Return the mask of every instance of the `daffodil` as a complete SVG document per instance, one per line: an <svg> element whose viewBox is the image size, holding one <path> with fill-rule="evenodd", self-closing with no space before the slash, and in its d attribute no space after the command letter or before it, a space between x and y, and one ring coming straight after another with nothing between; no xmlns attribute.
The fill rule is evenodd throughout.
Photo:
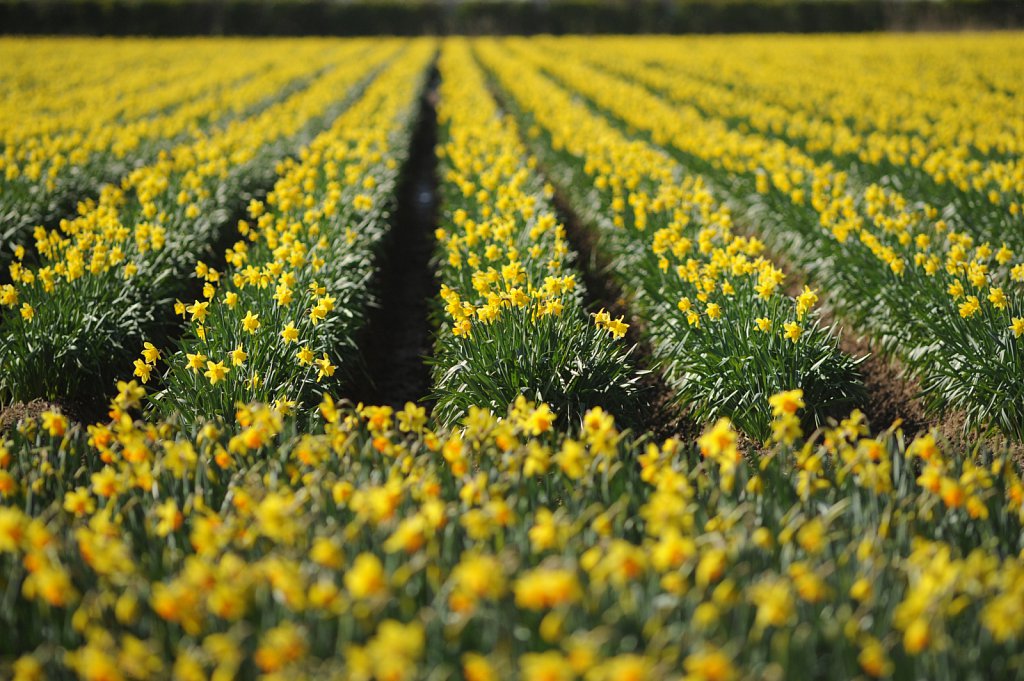
<svg viewBox="0 0 1024 681"><path fill-rule="evenodd" d="M251 312L253 311L248 311L242 321L242 327L244 331L251 334L256 332L260 327L259 316Z"/></svg>
<svg viewBox="0 0 1024 681"><path fill-rule="evenodd" d="M229 357L233 366L240 366L244 364L248 358L248 354L244 350L242 346L239 346L229 352Z"/></svg>
<svg viewBox="0 0 1024 681"><path fill-rule="evenodd" d="M204 372L204 376L209 379L211 385L215 385L219 382L225 380L227 375L231 370L225 366L223 361L217 362L207 361L206 365L208 369Z"/></svg>
<svg viewBox="0 0 1024 681"><path fill-rule="evenodd" d="M318 375L317 380L320 381L325 377L329 377L333 376L338 366L331 364L327 354L324 352L323 357L314 361L318 367Z"/></svg>
<svg viewBox="0 0 1024 681"><path fill-rule="evenodd" d="M208 315L209 301L196 301L191 305L187 306L185 309L191 316L191 320L197 322L204 323Z"/></svg>
<svg viewBox="0 0 1024 681"><path fill-rule="evenodd" d="M773 416L792 415L806 406L805 402L803 398L804 394L802 389L795 389L776 394L769 397L769 403L772 408Z"/></svg>
<svg viewBox="0 0 1024 681"><path fill-rule="evenodd" d="M199 353L187 353L187 365L190 370L195 371L201 370L205 365L208 359L206 355Z"/></svg>
<svg viewBox="0 0 1024 681"><path fill-rule="evenodd" d="M133 375L139 377L143 383L147 383L150 377L153 367L140 359L136 359L134 362L134 370Z"/></svg>
<svg viewBox="0 0 1024 681"><path fill-rule="evenodd" d="M281 332L281 336L285 343L298 342L299 332L293 322L289 322Z"/></svg>
<svg viewBox="0 0 1024 681"><path fill-rule="evenodd" d="M161 355L159 350L150 342L144 342L143 357L146 362L150 364L153 364L159 360Z"/></svg>

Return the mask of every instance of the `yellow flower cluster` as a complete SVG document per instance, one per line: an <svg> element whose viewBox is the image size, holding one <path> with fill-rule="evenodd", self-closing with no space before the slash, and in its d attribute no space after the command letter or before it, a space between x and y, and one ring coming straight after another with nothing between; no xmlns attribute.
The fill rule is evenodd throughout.
<svg viewBox="0 0 1024 681"><path fill-rule="evenodd" d="M68 669L82 678L144 678L163 668L182 678L231 678L243 669L272 678L331 673L343 679L424 678L440 665L459 665L468 678L657 678L716 679L761 676L799 657L810 675L834 673L838 658L846 675L884 676L899 668L914 676L967 670L976 662L952 653L984 648L989 664L1006 669L1024 637L1020 529L1024 523L1024 485L1007 452L953 457L933 432L905 447L892 429L872 438L860 413L805 439L797 417L805 402L800 389L770 397L776 434L753 461L729 421L723 419L691 445L678 439L632 441L599 408L588 411L574 436L553 430L558 414L520 398L502 419L476 408L452 430L433 430L417 405L347 409L326 396L320 406L323 425L299 432L290 417L264 406L241 407L231 425L182 430L168 423L133 420L143 389L123 382L111 405L111 421L83 428L54 411L22 422L0 445L0 558L16 607L0 609L0 621L13 635L15 679ZM57 613L58 642L31 624Z"/></svg>
<svg viewBox="0 0 1024 681"><path fill-rule="evenodd" d="M114 182L131 168L158 162L158 154L194 143L267 106L282 89L299 89L333 62L328 44L280 41L253 59L251 47L243 43L205 40L186 45L170 41L151 43L135 41L69 44L54 52L62 63L37 62L36 58L6 62L19 65L21 82L37 84L4 100L0 121L6 144L0 160L0 209L11 219L3 235L14 243L27 242L29 228L37 222L51 219L49 203L93 195L103 182ZM50 242L43 252L48 257L56 246ZM14 50L21 46L5 43L2 49ZM36 229L37 242L47 234ZM130 71L123 68L125 62L134 64ZM182 187L186 193L198 187Z"/></svg>
<svg viewBox="0 0 1024 681"><path fill-rule="evenodd" d="M817 38L793 37L773 42L770 50L762 38L686 41L658 39L647 40L642 51L650 69L639 66L635 41L602 38L600 48L549 40L536 45L538 51L569 50L670 94L676 101L693 103L705 116L742 119L756 132L798 142L812 154L827 153L839 157L855 157L862 163L920 173L940 186L951 185L1005 211L1005 217L1021 216L1024 179L1019 162L1013 160L1024 148L1024 124L1015 113L1019 105L1014 88L996 84L1010 84L1024 57L1018 47L1019 36L921 36L908 39L881 36ZM971 59L985 64L984 70L967 65ZM729 64L727 73L718 70L723 63Z"/></svg>
<svg viewBox="0 0 1024 681"><path fill-rule="evenodd" d="M292 48L300 51L302 61L316 56L324 46L289 42L251 57L249 45L216 41L195 41L189 45L168 41L140 41L64 44L60 50L47 50L47 45L32 41L33 53L54 55L55 60L20 59L9 52L19 52L22 45L4 42L5 62L14 66L13 79L34 86L12 92L4 101L0 116L5 142L2 170L7 181L23 176L33 182L45 177L47 186L52 192L62 171L88 164L93 153L107 151L121 159L143 144L171 140L196 125L199 120L239 114L270 92L309 72L308 66L298 67L283 58ZM134 65L130 71L123 68L126 60Z"/></svg>
<svg viewBox="0 0 1024 681"><path fill-rule="evenodd" d="M351 106L299 153L299 161L288 160L279 165L279 177L265 201L252 200L249 205L250 220L238 224L243 238L226 251L227 270L220 272L199 261L194 274L204 282L203 300L177 303L174 311L192 324L180 350L167 359L170 368L166 388L157 399L168 408L199 418L215 414L228 414L237 402L270 401L281 407L298 402L315 384L331 377L348 357L337 358L338 348L352 348L369 304L369 282L375 266L374 254L388 227L385 211L395 187L414 118L415 98L433 48L427 41L416 41L384 68Z"/></svg>
<svg viewBox="0 0 1024 681"><path fill-rule="evenodd" d="M255 160L265 146L294 135L310 120L323 113L337 98L337 90L346 90L375 64L372 58L355 66L344 62L365 49L359 44L337 47L312 63L314 72L341 61L345 65L328 70L305 88L248 118L232 120L225 127L168 149L155 163L131 171L118 185L105 185L97 201L81 201L77 217L62 222L59 230L36 229L35 242L40 266L28 269L15 262L11 267L11 279L20 289L52 293L61 285L89 275L99 275L116 268L128 279L141 271L154 276L152 261L168 244L189 243L186 233L200 231L191 223L198 222L215 189L231 172ZM293 67L256 82L259 87L244 89L249 102L275 96L284 84L309 71L309 64L300 69ZM377 47L377 60L383 59L396 47L385 43Z"/></svg>
<svg viewBox="0 0 1024 681"><path fill-rule="evenodd" d="M479 68L473 62L466 41L446 44L441 66L444 72L438 120L449 132L442 150L446 171L441 179L450 189L451 222L436 230L436 238L446 254L447 266L441 293L455 336L470 336L473 323L492 324L505 309L528 309L533 316L561 315L566 306L577 307L577 277L566 260L570 253L564 225L560 225L551 205L552 188L539 187L535 160L527 156L513 118L500 114Z"/></svg>
<svg viewBox="0 0 1024 681"><path fill-rule="evenodd" d="M649 131L653 138L715 165L730 173L757 172L760 194L775 186L796 205L811 205L820 214L822 226L833 231L841 243L852 232L858 235L865 225L864 217L858 213L857 206L865 201L868 217L875 214L870 207L872 187L861 197L852 186L847 173L837 170L834 164L816 162L811 154L816 151L812 145L805 153L800 146L753 133L744 133L728 126L719 117L742 115L727 102L720 102L719 107L704 109L689 89L679 92L674 89L679 82L673 75L655 68L643 68L634 58L624 61L616 51L596 53L591 49L569 43L560 46L578 57L561 63L555 73L563 80L596 100L605 108L640 129ZM898 212L885 224L876 224L880 232L914 219L935 223L938 212L926 205L920 218L911 212L911 203L890 190L898 205ZM602 54L597 60L605 67L628 74L630 80L622 80L585 66L581 54ZM556 57L537 50L529 50L544 66L551 66ZM644 102L644 106L623 110L623 101ZM895 256L888 252L876 254L891 266ZM943 231L943 223L928 225L930 231ZM655 94L662 91L677 104L670 103ZM893 267L898 274L900 264Z"/></svg>
<svg viewBox="0 0 1024 681"><path fill-rule="evenodd" d="M82 392L95 392L89 382L107 383L127 367L143 342L173 324L168 305L188 289L188 274L221 234L226 216L241 196L270 181L277 163L298 149L307 137L329 125L348 103L347 98L378 68L401 49L401 41L333 41L306 64L292 64L276 73L259 76L241 90L251 105L246 115L233 117L223 125L188 137L150 163L132 170L116 185L104 185L97 199L80 200L78 214L55 230L36 229L36 252L10 265L11 286L1 294L7 306L20 306L21 315L3 314L0 349L0 391L26 401L42 394L80 400Z"/></svg>
<svg viewBox="0 0 1024 681"><path fill-rule="evenodd" d="M526 152L515 117L500 109L482 71L473 58L469 41L454 39L445 43L438 63L441 74L438 105L441 220L436 233L440 302L451 325L440 333L435 352L435 393L439 399L433 415L442 423L459 418L473 405L501 412L518 396L547 401L577 421L586 405L617 409L635 399L636 389L622 339L628 327L622 316L613 320L605 310L590 316L584 308L585 289L573 264L577 256L555 210L553 187L544 183L535 158Z"/></svg>
<svg viewBox="0 0 1024 681"><path fill-rule="evenodd" d="M934 251L949 257L957 257L960 238L970 239L970 235L951 230L944 220L938 220L939 210L925 203L916 204L894 190L871 185L858 192L845 171L837 170L833 162L818 163L808 151L772 138L731 128L715 115L734 116L742 114L724 102L706 111L694 103L690 91L675 92L676 79L655 67L644 67L628 59L630 82L587 65L579 56L596 54L591 48L569 43L559 46L575 55L571 60L559 59L558 50L546 51L518 46L517 54L557 74L560 79L636 128L649 132L655 141L666 144L731 173L756 173L759 193L765 193L772 187L786 195L795 206L809 205L818 213L821 225L842 244L853 234L896 275L902 274L911 261L931 275L936 271ZM982 268L989 281L1005 280L1024 281L1024 265L1010 266L1015 254L1004 244L999 250L985 245L988 254L1002 253L1001 268L992 272ZM597 60L603 67L621 71L622 55L612 50ZM677 104L672 104L655 94L662 91ZM962 265L971 265L969 252Z"/></svg>
<svg viewBox="0 0 1024 681"><path fill-rule="evenodd" d="M1015 438L1024 433L1024 413L1016 387L1024 369L1013 345L1024 330L1024 301L1018 293L1024 274L1016 225L1020 217L1004 213L1003 203L1019 213L1017 181L1020 169L1011 162L991 172L969 165L987 183L996 182L1006 193L992 203L980 187L950 189L940 176L914 180L921 171L912 160L901 166L892 158L873 171L835 149L819 149L804 139L779 138L771 125L762 130L740 109L730 108L739 95L703 101L684 85L677 92L675 74L656 62L670 50L663 41L653 41L651 57L616 49L613 40L607 53L571 40L541 42L548 50L520 40L506 41L504 57L544 72L622 124L663 146L688 167L705 168L718 187L726 187L772 247L784 253L826 290L831 304L919 375L933 407L963 409L974 427L995 427ZM782 325L765 314L754 320L759 331L777 329L795 342L804 337L805 327L794 320ZM570 127L563 122L564 131L551 137L554 148L574 150L595 137L591 133L569 142ZM944 127L958 124L945 121L928 129L941 147ZM669 64L685 58L685 41L677 41ZM965 140L987 119L983 116L961 130ZM990 89L986 77L974 76L974 88ZM977 364L979 371L969 376L960 367ZM680 300L680 307L690 310L691 301ZM698 323L697 311L687 317ZM982 145L998 157L991 144Z"/></svg>
<svg viewBox="0 0 1024 681"><path fill-rule="evenodd" d="M523 63L551 66L552 59L522 44L510 46L521 63L498 51L495 44L485 43L480 46L480 56L550 138L551 146L585 160L584 171L602 198L602 205L593 212L599 221L609 221L617 228L644 232L640 238L657 258L658 269L679 279L677 304L688 325L699 328L702 323L717 322L730 312L739 317L734 323L753 324L745 295L742 304L730 303L740 289L756 288L757 295L763 302L782 295L783 272L763 256L764 246L758 239L736 235L730 211L716 201L702 178L686 174L666 153L641 141L629 139L609 121L587 110L583 104L573 101L571 95L523 68ZM796 322L810 306L804 305L788 320L778 320L780 331L785 321ZM613 100L623 94L608 88L606 96ZM772 325L763 324L762 332L771 332Z"/></svg>
<svg viewBox="0 0 1024 681"><path fill-rule="evenodd" d="M770 422L762 395L798 384L817 396L823 393L810 387L827 374L830 397L847 409L862 389L852 360L837 349L831 332L817 322L818 292L806 286L795 298L786 294L784 272L765 255L765 244L757 237L737 234L730 209L716 200L703 177L689 173L663 149L628 132L545 75L545 71L562 73L585 93L601 90L609 108L633 110L632 93L612 87L606 74L585 72L577 59L557 63L552 54L539 54L523 41L480 40L475 53L507 93L513 108L518 111L548 172L556 178L577 212L595 228L599 248L614 264L611 274L619 281L645 325L655 357L664 362L680 400L689 405L702 420L734 415L740 428L759 440L769 436ZM809 420L820 423L826 409L819 397L811 404ZM603 313L596 316L615 336L625 331ZM576 83L571 73L588 83ZM783 385L781 376L794 376Z"/></svg>

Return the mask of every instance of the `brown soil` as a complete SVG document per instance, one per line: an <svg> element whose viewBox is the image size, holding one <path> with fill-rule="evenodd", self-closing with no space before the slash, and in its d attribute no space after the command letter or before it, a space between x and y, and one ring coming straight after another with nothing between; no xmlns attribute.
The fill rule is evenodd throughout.
<svg viewBox="0 0 1024 681"><path fill-rule="evenodd" d="M59 407L53 403L48 402L41 399L36 399L29 402L17 402L7 407L0 409L0 436L16 428L19 423L24 420L30 418L39 418L44 411L51 410Z"/></svg>
<svg viewBox="0 0 1024 681"><path fill-rule="evenodd" d="M876 352L868 340L851 332L843 327L839 327L839 349L856 358L867 357L859 366L867 393L867 400L862 408L873 428L877 431L884 430L899 419L905 433L909 438L931 425L918 396L920 391L918 381L908 376L904 368L895 360ZM830 314L826 312L824 322L831 323Z"/></svg>
<svg viewBox="0 0 1024 681"><path fill-rule="evenodd" d="M434 68L422 99L420 117L410 143L411 147L397 195L397 203L393 225L382 258L383 262L374 284L379 290L380 304L372 312L359 342L367 375L346 388L345 396L355 402L403 408L407 400L425 405L431 385L430 371L424 359L431 354L433 333L429 320L430 304L439 289L429 262L434 250L434 230L436 226L437 190L435 146L437 137L435 105L438 73Z"/></svg>

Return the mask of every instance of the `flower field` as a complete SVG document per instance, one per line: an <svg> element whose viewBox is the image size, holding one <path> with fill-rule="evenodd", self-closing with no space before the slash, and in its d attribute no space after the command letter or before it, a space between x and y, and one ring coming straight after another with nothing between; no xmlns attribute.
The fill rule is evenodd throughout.
<svg viewBox="0 0 1024 681"><path fill-rule="evenodd" d="M1013 33L943 35L377 39L0 39L0 679L186 679L490 680L1024 679L1024 38ZM431 346L405 391L390 393L399 370L375 356L422 354L394 328L423 328ZM424 309L394 305L394 292L411 280ZM401 257L421 224L427 264Z"/></svg>

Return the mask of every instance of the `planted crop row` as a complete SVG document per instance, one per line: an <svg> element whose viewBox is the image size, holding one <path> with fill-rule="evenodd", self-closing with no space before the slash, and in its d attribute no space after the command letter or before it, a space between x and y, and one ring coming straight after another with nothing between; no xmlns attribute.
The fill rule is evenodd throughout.
<svg viewBox="0 0 1024 681"><path fill-rule="evenodd" d="M7 39L0 48L7 67L2 77L6 95L0 114L4 147L22 147L34 140L41 142L70 131L93 132L99 123L128 122L182 103L176 95L175 80L203 76L202 71L218 49L231 51L243 47L211 43L169 41L155 44L151 41L29 40ZM130 71L123 68L129 63L134 67Z"/></svg>
<svg viewBox="0 0 1024 681"><path fill-rule="evenodd" d="M119 337L140 380L119 381L103 421L76 424L51 404L0 408L0 679L195 679L489 680L562 681L808 679L980 681L1024 678L1024 495L1019 451L982 439L966 450L949 445L938 427L909 439L900 428L838 413L861 397L852 364L817 320L815 289L792 296L759 237L794 247L793 261L846 292L879 273L905 287L913 272L1004 281L1009 306L1016 256L941 229L929 209L884 185L864 190L817 152L732 129L736 122L696 116L617 72L649 73L643 61L609 48L611 63L572 42L445 39L441 44L438 154L442 216L434 265L444 288L434 300L440 327L435 358L436 409L346 404L338 380L358 359L352 339L364 322L399 174L406 163L412 126L436 42L382 40L351 45L350 65L328 69L311 88L265 110L278 119L247 117L211 149L183 146L164 164L140 170L40 243L43 266L17 265L12 286L0 290L7 320L48 320L35 333L57 335L60 307L77 301L102 316L105 299L88 289L131 287L163 275L169 287L139 303L157 325L185 322L184 338ZM646 335L696 420L717 418L694 440L621 430L636 404L584 404L636 398L622 338L627 322L587 309L573 250L541 172L554 181L592 236ZM216 226L191 242L192 212L221 222L234 200L249 208L221 265ZM973 323L1002 304L993 291L984 306L964 289L958 315ZM863 287L863 307L897 319L896 300ZM239 188L245 176L274 184L262 201ZM81 333L87 352L120 351L104 338ZM1019 86L989 68L993 89L1013 93ZM733 224L733 205L748 210L745 236ZM6 366L0 355L0 405L8 403ZM995 367L996 360L973 358L968 373ZM50 289L54 308L27 300ZM635 38L640 55L663 41ZM172 287L190 294L172 304Z"/></svg>
<svg viewBox="0 0 1024 681"><path fill-rule="evenodd" d="M657 356L682 399L700 420L727 414L750 435L764 440L768 435L771 419L764 407L766 397L786 387L802 388L810 406L808 418L820 422L827 414L839 412L860 400L862 389L853 360L839 351L833 333L820 325L814 307L818 295L808 288L795 299L784 294L784 273L763 255L764 245L756 239L736 235L729 210L717 202L701 178L689 175L663 151L639 139L629 139L612 124L521 59L490 41L480 43L479 55L512 100L553 178L566 190L578 212L597 230L601 247L615 265L610 275L619 278L633 297Z"/></svg>
<svg viewBox="0 0 1024 681"><path fill-rule="evenodd" d="M285 412L343 378L351 378L359 356L356 340L374 300L373 283L381 244L389 230L395 188L406 159L420 91L434 46L422 40L412 44L376 77L356 102L300 152L297 160L288 159L280 167L280 176L264 202L253 200L248 209L251 220L240 223L243 238L228 249L224 272L200 262L195 273L203 285L202 297L189 304L176 303L176 312L191 323L177 350L164 360L163 389L152 400L164 415L179 414L194 424L214 415L231 415L237 403L275 404ZM153 344L136 363L136 374L146 381L161 362Z"/></svg>
<svg viewBox="0 0 1024 681"><path fill-rule="evenodd" d="M436 419L451 423L474 406L501 413L519 397L549 403L575 422L589 405L621 413L636 409L636 381L622 341L628 325L601 310L590 316L585 309L583 285L574 264L576 257L551 202L551 192L536 171L536 164L521 143L514 119L500 112L465 41L447 42L441 59L439 170L445 225L438 230L438 267L445 322L439 330L434 361Z"/></svg>
<svg viewBox="0 0 1024 681"><path fill-rule="evenodd" d="M397 41L382 41L365 53L361 44L340 44L332 58L342 61L306 87L252 117L236 121L208 136L176 147L153 164L133 171L120 186L105 185L98 200L84 203L80 215L37 239L38 269L11 264L12 285L3 286L0 302L6 307L0 329L0 393L6 399L79 398L128 368L146 339L159 339L174 330L168 306L189 290L188 275L200 260L208 260L226 221L247 195L272 183L276 165L335 119L376 69L400 49Z"/></svg>
<svg viewBox="0 0 1024 681"><path fill-rule="evenodd" d="M952 230L929 204L910 202L896 192L873 185L861 192L849 187L847 175L784 143L729 129L719 121L705 120L693 111L672 106L643 87L588 66L578 60L554 60L539 53L524 51L520 45L515 55L541 67L624 123L677 151L683 162L708 174L717 186L726 188L733 199L749 207L748 217L757 227L759 235L825 288L828 300L920 377L924 399L936 410L959 408L976 428L994 427L1018 439L1024 434L1024 363L1020 338L1024 333L1024 300L1020 294L1024 265L1011 249L978 242L969 234Z"/></svg>
<svg viewBox="0 0 1024 681"><path fill-rule="evenodd" d="M155 162L159 153L208 136L239 118L250 117L302 87L341 56L324 45L285 44L267 50L255 59L245 56L249 48L240 44L215 56L201 49L188 59L172 50L169 74L161 73L161 62L117 75L106 74L111 82L101 88L88 80L82 88L89 97L74 97L76 91L54 96L45 85L19 96L7 98L0 119L5 139L4 152L0 160L0 264L6 268L16 249L23 254L33 227L42 224L52 228L61 218L72 217L74 203L94 197L103 183L116 184L134 168ZM72 55L103 72L104 58L91 59L72 50ZM131 53L114 53L131 59Z"/></svg>
<svg viewBox="0 0 1024 681"><path fill-rule="evenodd" d="M340 411L327 399L321 407L323 424L298 432L294 420L266 407L241 407L232 427L177 430L172 423L131 419L142 391L134 384L125 384L111 405L115 421L83 429L53 411L23 422L4 444L0 472L0 669L17 677L144 678L170 669L179 677L497 678L544 679L684 678L705 681L745 678L928 678L943 681L1018 678L1022 636L1024 486L1008 452L982 452L978 461L942 450L932 434L905 445L890 430L873 439L859 416L806 440L799 434L799 393L772 395L776 436L757 465L740 455L737 432L724 419L693 444L673 439L640 445L622 436L607 413L593 409L568 436L543 424L568 421L545 406L522 402L502 420L480 409L459 430L430 430L418 409Z"/></svg>
<svg viewBox="0 0 1024 681"><path fill-rule="evenodd" d="M566 51L652 89L683 108L693 107L704 117L722 122L729 127L778 137L803 150L822 163L829 162L851 174L852 184L878 183L913 200L926 199L952 227L997 244L1006 243L1015 250L1024 247L1024 237L1018 231L1024 197L1024 166L1020 165L1018 147L1024 124L1013 112L1017 104L1013 92L992 89L989 80L1013 71L1014 54L998 69L955 68L961 62L934 54L942 46L910 45L899 70L887 68L884 85L867 69L845 64L814 68L795 68L792 54L782 62L754 59L749 62L763 64L746 77L763 83L781 80L784 86L769 85L767 95L727 76L724 83L708 83L708 76L689 78L679 71L706 68L697 54L659 51L656 63L668 68L652 68L643 63L653 57L612 49L598 51L571 43L550 43L544 47ZM976 46L980 53L994 60L1011 46L997 41ZM835 92L838 83L853 96ZM796 59L814 60L814 52Z"/></svg>

